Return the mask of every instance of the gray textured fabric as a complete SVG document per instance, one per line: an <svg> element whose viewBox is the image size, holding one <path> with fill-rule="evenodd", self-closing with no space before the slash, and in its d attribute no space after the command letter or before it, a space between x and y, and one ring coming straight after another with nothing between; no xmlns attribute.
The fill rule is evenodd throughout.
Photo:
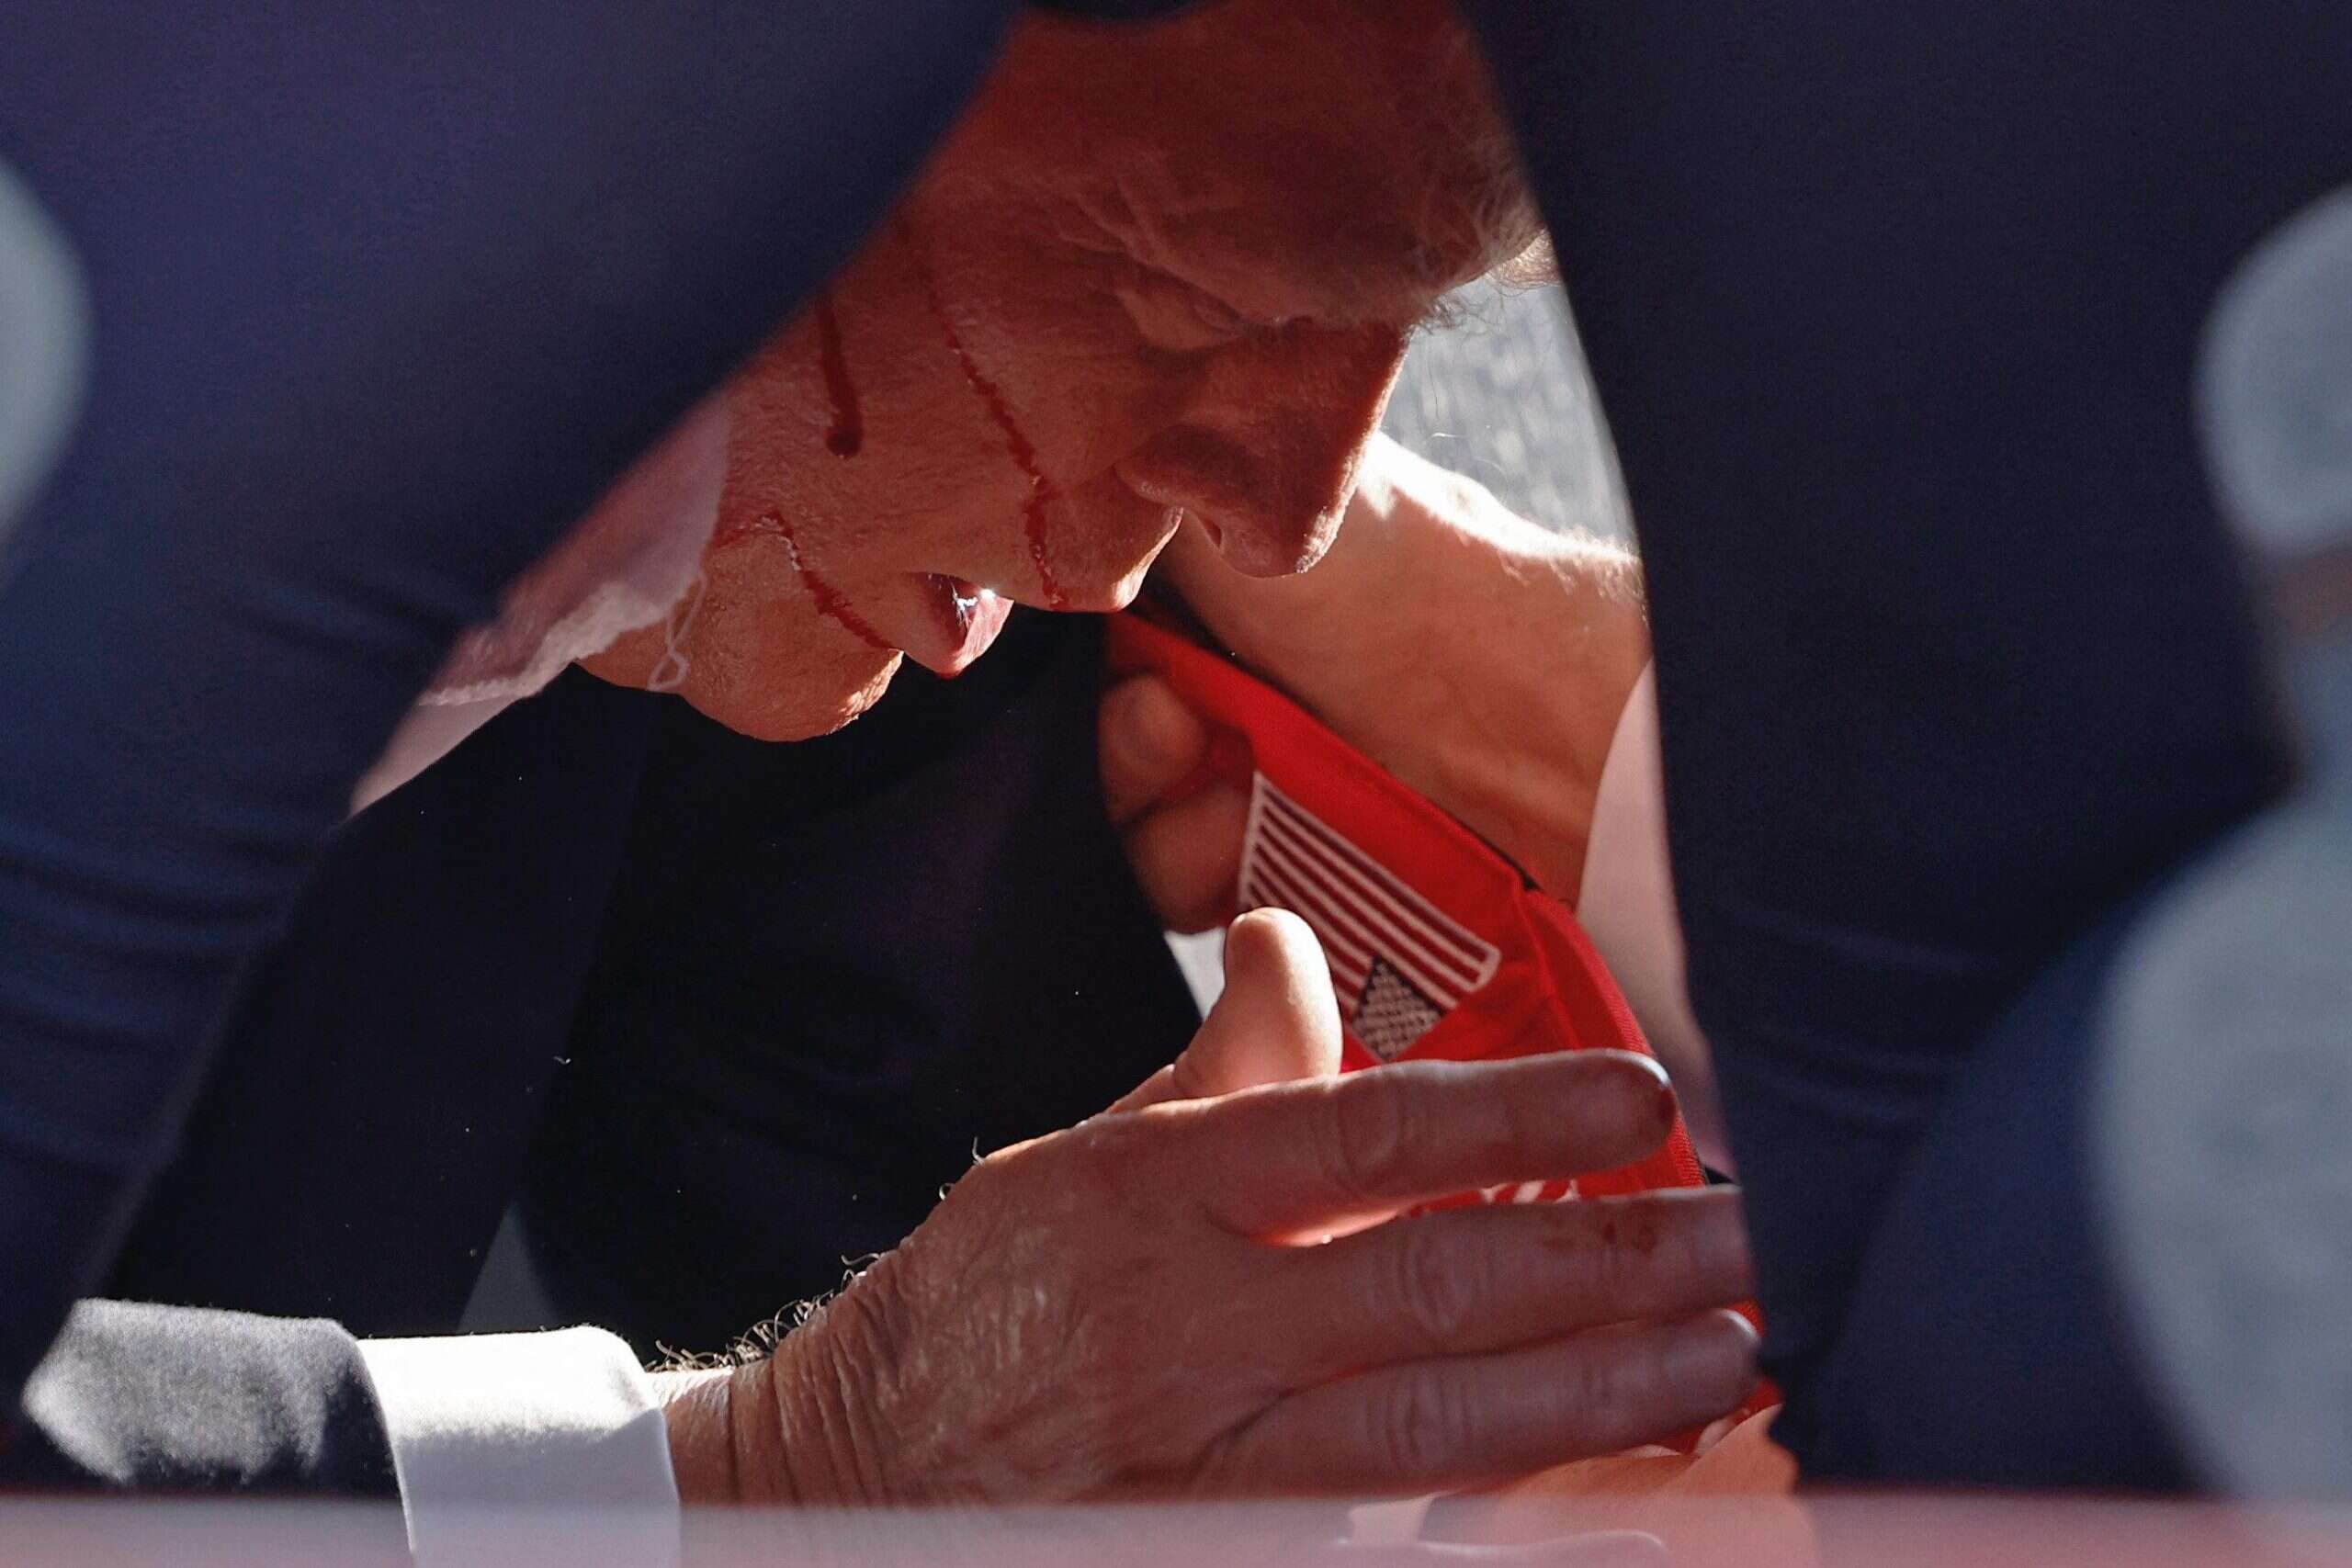
<svg viewBox="0 0 2352 1568"><path fill-rule="evenodd" d="M2158 1370L2158 1383L2196 1463L2233 1494L2271 1496L2352 1495L2352 842L2335 805L2317 801L2262 821L2188 880L2147 923L2120 964L2102 1045L2102 1084L2095 1115L2103 1193L2135 1319Z"/></svg>
<svg viewBox="0 0 2352 1568"><path fill-rule="evenodd" d="M1385 422L1385 431L1408 449L1478 480L1519 513L1556 531L1578 531L1630 544L1630 526L1621 480L1563 290L1556 287L1530 289L1480 281L1453 295L1450 323L1423 333L1408 356Z"/></svg>
<svg viewBox="0 0 2352 1568"><path fill-rule="evenodd" d="M18 513L56 460L79 409L86 371L89 330L88 310L78 261L22 183L0 163L0 548L4 550Z"/></svg>
<svg viewBox="0 0 2352 1568"><path fill-rule="evenodd" d="M2297 707L2307 770L2298 799L2248 828L2172 889L2126 949L2109 998L2094 1128L2102 1200L2134 1316L2165 1399L2196 1463L2232 1493L2275 1497L2352 1495L2352 626L2282 638L2283 688ZM2199 408L2217 491L2238 533L2282 575L2352 550L2352 187L2313 204L2261 246L2224 288L2207 333Z"/></svg>
<svg viewBox="0 0 2352 1568"><path fill-rule="evenodd" d="M2232 280L2213 318L2200 377L2199 405L2217 486L2233 522L2255 542L2279 552L2352 543L2352 186L2309 208L2266 243Z"/></svg>

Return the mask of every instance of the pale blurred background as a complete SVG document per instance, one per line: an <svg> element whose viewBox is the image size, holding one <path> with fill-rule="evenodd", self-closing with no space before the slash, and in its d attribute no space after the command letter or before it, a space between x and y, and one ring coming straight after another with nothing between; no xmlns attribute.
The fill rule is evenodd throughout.
<svg viewBox="0 0 2352 1568"><path fill-rule="evenodd" d="M1456 293L1450 324L1423 333L1409 352L1384 425L1389 435L1424 457L1476 479L1518 513L1549 527L1578 529L1622 540L1630 537L1623 490L1562 289L1555 286L1530 288L1481 282Z"/></svg>

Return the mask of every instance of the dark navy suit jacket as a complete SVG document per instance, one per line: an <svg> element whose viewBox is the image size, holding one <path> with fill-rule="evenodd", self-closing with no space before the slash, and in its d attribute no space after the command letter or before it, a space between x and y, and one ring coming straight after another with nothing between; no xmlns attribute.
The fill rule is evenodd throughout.
<svg viewBox="0 0 2352 1568"><path fill-rule="evenodd" d="M1095 770L1093 716L1101 678L1099 623L1021 612L989 658L953 683L910 671L870 714L831 738L784 747L735 737L674 698L618 690L577 671L500 716L448 758L336 833L280 933L243 983L180 1157L158 1181L117 1263L111 1294L296 1317L332 1317L362 1337L454 1329L509 1201L526 1198L528 1231L558 1312L622 1331L639 1346L713 1350L791 1304L838 1287L845 1262L895 1246L975 1156L1096 1112L1182 1050L1198 1015L1104 815Z"/></svg>

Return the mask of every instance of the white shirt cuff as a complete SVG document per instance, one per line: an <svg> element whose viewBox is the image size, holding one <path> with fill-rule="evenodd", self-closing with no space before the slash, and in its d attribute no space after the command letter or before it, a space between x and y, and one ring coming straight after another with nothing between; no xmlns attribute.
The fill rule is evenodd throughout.
<svg viewBox="0 0 2352 1568"><path fill-rule="evenodd" d="M1623 710L1599 784L1577 908L1577 917L1631 1005L1653 1049L1675 1084L1697 1153L1703 1163L1728 1175L1734 1169L1709 1048L1690 1010L1686 986L1684 951L1668 862L1654 664L1644 671Z"/></svg>
<svg viewBox="0 0 2352 1568"><path fill-rule="evenodd" d="M458 1562L606 1563L673 1568L678 1556L679 1506L662 1411L650 1379L624 1342L607 1332L584 1327L554 1332L361 1341L360 1349L387 1426L413 1556L425 1568Z"/></svg>

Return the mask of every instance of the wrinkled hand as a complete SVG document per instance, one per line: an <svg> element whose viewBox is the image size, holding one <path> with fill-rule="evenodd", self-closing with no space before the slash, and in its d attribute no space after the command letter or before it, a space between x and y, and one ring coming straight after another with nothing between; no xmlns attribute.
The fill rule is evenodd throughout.
<svg viewBox="0 0 2352 1568"><path fill-rule="evenodd" d="M1657 1145L1672 1115L1661 1074L1645 1060L1599 1052L1486 1064L1411 1064L1337 1078L1338 1023L1319 949L1295 918L1268 911L1244 918L1228 935L1226 995L1184 1056L1102 1117L983 1159L912 1235L763 1360L673 1409L684 1495L815 1504L1057 1501L1144 1496L1409 1493L1475 1482L1625 1447L1724 1415L1752 1383L1752 1332L1723 1306L1748 1293L1748 1262L1736 1197L1724 1190L1564 1204L1469 1208L1377 1224L1414 1201L1476 1187L1570 1176L1633 1162Z"/></svg>
<svg viewBox="0 0 2352 1568"><path fill-rule="evenodd" d="M1165 929L1187 934L1207 931L1232 917L1248 818L1249 795L1221 777L1191 793L1182 793L1208 759L1213 739L1207 726L1167 682L1153 674L1139 674L1114 684L1102 698L1097 730L1101 780L1110 819L1122 835L1130 867Z"/></svg>

